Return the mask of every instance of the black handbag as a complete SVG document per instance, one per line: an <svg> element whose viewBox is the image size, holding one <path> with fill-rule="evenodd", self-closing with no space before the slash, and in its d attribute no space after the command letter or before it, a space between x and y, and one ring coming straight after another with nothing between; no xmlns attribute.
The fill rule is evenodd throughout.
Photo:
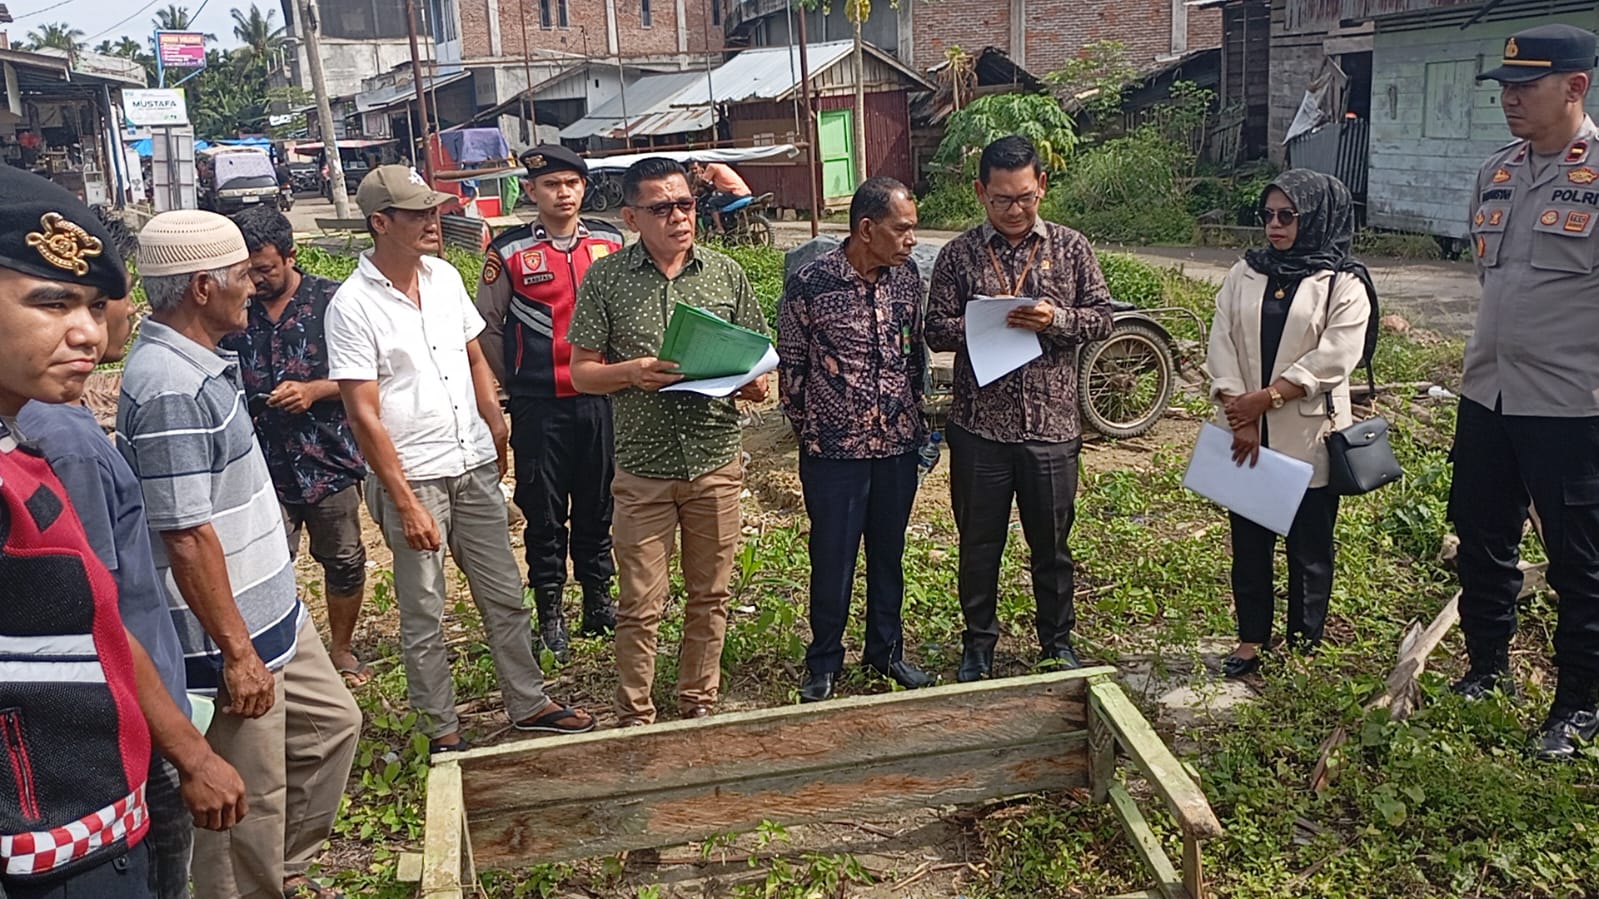
<svg viewBox="0 0 1599 899"><path fill-rule="evenodd" d="M1399 478L1403 472L1392 449L1389 438L1390 422L1381 416L1376 415L1343 429L1331 432L1326 439L1329 462L1329 489L1337 496L1353 496L1371 492ZM1368 358L1365 365L1368 382L1368 397L1375 397L1375 381L1372 367ZM1330 420L1336 418L1330 391L1325 396L1327 416ZM1336 271L1329 284L1329 314L1332 294L1338 277Z"/></svg>
<svg viewBox="0 0 1599 899"><path fill-rule="evenodd" d="M1374 416L1344 429L1331 432L1326 439L1329 463L1329 489L1338 496L1353 496L1371 492L1399 478L1403 474L1389 441L1389 422L1381 416ZM1329 395L1329 413L1332 407Z"/></svg>

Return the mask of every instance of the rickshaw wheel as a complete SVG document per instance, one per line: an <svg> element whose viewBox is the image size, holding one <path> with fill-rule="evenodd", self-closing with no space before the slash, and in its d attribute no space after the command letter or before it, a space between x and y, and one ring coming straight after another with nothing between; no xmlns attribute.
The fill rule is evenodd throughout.
<svg viewBox="0 0 1599 899"><path fill-rule="evenodd" d="M1108 437L1123 439L1138 437L1150 431L1165 412L1175 388L1175 363L1170 345L1164 335L1151 324L1135 320L1123 320L1115 323L1109 338L1083 346L1078 359L1080 408L1084 421L1096 431Z"/></svg>

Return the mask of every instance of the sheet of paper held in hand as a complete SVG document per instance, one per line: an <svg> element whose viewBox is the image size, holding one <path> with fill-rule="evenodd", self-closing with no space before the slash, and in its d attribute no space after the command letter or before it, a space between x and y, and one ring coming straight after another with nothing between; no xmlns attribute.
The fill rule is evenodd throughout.
<svg viewBox="0 0 1599 899"><path fill-rule="evenodd" d="M1243 517L1284 536L1288 533L1313 475L1311 464L1263 447L1256 465L1252 469L1247 462L1240 467L1232 458L1232 432L1211 422L1202 426L1188 469L1183 480L1183 486Z"/></svg>
<svg viewBox="0 0 1599 899"><path fill-rule="evenodd" d="M727 397L758 378L774 370L778 365L779 357L775 348L769 345L765 353L752 369L745 373L723 377L678 382L663 388L661 392L692 392L714 397Z"/></svg>
<svg viewBox="0 0 1599 899"><path fill-rule="evenodd" d="M979 387L985 386L1042 355L1042 347L1037 333L1027 329L1011 327L1007 324L1007 317L1013 310L1031 308L1037 304L1037 300L1030 297L1011 297L997 298L979 295L972 297L965 307L965 329L966 347Z"/></svg>

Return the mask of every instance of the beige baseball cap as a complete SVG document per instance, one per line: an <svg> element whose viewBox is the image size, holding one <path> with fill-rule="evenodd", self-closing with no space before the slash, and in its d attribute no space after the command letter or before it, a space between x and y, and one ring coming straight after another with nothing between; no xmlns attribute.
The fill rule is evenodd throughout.
<svg viewBox="0 0 1599 899"><path fill-rule="evenodd" d="M356 193L356 201L364 217L391 208L418 211L436 209L457 200L456 196L433 190L415 168L401 165L384 165L374 169L362 179Z"/></svg>

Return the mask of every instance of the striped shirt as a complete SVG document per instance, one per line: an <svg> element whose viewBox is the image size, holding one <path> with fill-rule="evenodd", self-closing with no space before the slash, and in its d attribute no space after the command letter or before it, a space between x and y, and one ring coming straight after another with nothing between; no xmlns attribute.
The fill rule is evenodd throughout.
<svg viewBox="0 0 1599 899"><path fill-rule="evenodd" d="M220 678L223 657L177 589L160 533L211 524L223 548L231 590L258 655L270 670L279 670L292 659L305 610L299 601L275 490L245 407L236 354L206 348L158 322L147 320L126 361L117 418L117 445L140 480L157 571L163 582L184 654L189 687L193 692L214 693Z"/></svg>

